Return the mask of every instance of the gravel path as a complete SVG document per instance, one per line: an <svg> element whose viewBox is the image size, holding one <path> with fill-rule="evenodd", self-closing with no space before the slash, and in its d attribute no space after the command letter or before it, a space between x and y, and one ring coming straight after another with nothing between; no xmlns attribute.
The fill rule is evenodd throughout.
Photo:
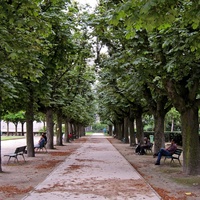
<svg viewBox="0 0 200 200"><path fill-rule="evenodd" d="M129 163L104 136L94 135L88 138L85 143L84 143L61 164L41 183L22 200L33 200L37 199L42 200L52 200L59 199L57 200L76 199L82 200L89 199L95 199L102 200L106 199L113 200L156 200L161 199L159 196L139 174Z"/></svg>

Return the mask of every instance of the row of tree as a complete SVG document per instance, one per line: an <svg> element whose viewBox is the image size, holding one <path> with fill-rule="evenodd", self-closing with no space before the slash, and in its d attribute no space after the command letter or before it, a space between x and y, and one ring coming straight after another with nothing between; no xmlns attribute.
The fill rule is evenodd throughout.
<svg viewBox="0 0 200 200"><path fill-rule="evenodd" d="M34 157L33 122L37 113L42 113L46 118L46 128L48 140L47 148L54 148L53 140L54 132L54 125L56 120L57 140L57 145L62 145L62 123L66 124L66 131L69 130L68 125L73 123L73 129L79 135L84 134L84 127L93 122L95 109L94 103L94 96L92 92L92 84L95 80L94 69L88 65L88 58L92 58L92 45L89 39L88 29L86 23L87 10L84 11L78 4L67 0L14 0L1 1L0 12L0 90L0 117L10 113L16 113L20 111L24 111L26 124L27 156Z"/></svg>
<svg viewBox="0 0 200 200"><path fill-rule="evenodd" d="M154 136L155 140L154 151L158 152L160 148L164 146L164 127L165 117L169 110L173 107L178 111L181 117L181 126L183 142L183 171L187 174L200 174L200 152L199 131L198 112L200 104L200 40L200 20L199 15L200 5L198 1L185 0L181 1L134 0L114 0L100 0L95 12L95 17L90 25L93 27L93 33L97 38L97 57L96 61L99 72L99 82L97 87L100 104L100 115L102 119L109 121L113 124L120 140L123 136L128 142L128 126L130 130L131 141L134 134L133 121L136 120L136 134L139 140L142 140L143 134L143 129L142 118L144 114L153 115L154 119ZM107 48L107 53L101 53L102 46Z"/></svg>

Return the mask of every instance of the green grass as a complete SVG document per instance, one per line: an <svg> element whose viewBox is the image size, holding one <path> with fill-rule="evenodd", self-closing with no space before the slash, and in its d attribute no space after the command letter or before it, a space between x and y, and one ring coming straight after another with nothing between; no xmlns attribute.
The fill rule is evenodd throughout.
<svg viewBox="0 0 200 200"><path fill-rule="evenodd" d="M200 185L200 177L196 176L190 176L186 177L172 178L178 183L184 185L193 186Z"/></svg>
<svg viewBox="0 0 200 200"><path fill-rule="evenodd" d="M92 135L94 133L92 132L86 132L86 135Z"/></svg>
<svg viewBox="0 0 200 200"><path fill-rule="evenodd" d="M170 168L168 167L161 170L159 170L163 173L169 174L176 173L180 173L181 171L181 170L180 166L176 167L170 166Z"/></svg>
<svg viewBox="0 0 200 200"><path fill-rule="evenodd" d="M18 139L22 139L26 137L24 136L1 136L1 141L12 140Z"/></svg>
<svg viewBox="0 0 200 200"><path fill-rule="evenodd" d="M199 186L200 184L200 177L198 176L187 176L182 174L182 169L177 165L176 167L172 167L170 164L170 168L168 167L165 168L159 171L163 172L161 173L169 174L175 182L182 185L193 186Z"/></svg>

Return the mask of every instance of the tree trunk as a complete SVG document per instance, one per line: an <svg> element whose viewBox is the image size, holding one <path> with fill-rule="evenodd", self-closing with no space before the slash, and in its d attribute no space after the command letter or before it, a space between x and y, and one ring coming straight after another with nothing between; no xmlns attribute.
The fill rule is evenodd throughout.
<svg viewBox="0 0 200 200"><path fill-rule="evenodd" d="M48 108L46 114L47 131L47 148L50 149L54 149L54 133L53 129L54 125L53 120L53 112L52 108Z"/></svg>
<svg viewBox="0 0 200 200"><path fill-rule="evenodd" d="M189 88L189 90L186 89L188 84L188 82L186 79L182 79L181 84L181 85L178 83L171 80L169 80L165 82L165 86L167 90L169 96L172 100L174 105L181 115L182 134L183 144L183 170L186 174L191 175L200 175L200 148L198 120L198 106L199 102L197 98L197 96L199 89L199 79L194 80L193 82L193 86Z"/></svg>
<svg viewBox="0 0 200 200"><path fill-rule="evenodd" d="M77 123L74 123L74 127L75 135L76 138L79 138L78 131Z"/></svg>
<svg viewBox="0 0 200 200"><path fill-rule="evenodd" d="M193 108L188 108L185 112L181 113L182 132L183 144L183 170L186 174L191 175L200 175L200 151L199 132L198 113L198 109L197 107Z"/></svg>
<svg viewBox="0 0 200 200"><path fill-rule="evenodd" d="M79 125L80 137L85 136L85 129L80 123Z"/></svg>
<svg viewBox="0 0 200 200"><path fill-rule="evenodd" d="M58 146L62 146L63 145L62 140L62 113L60 109L57 113L57 127L56 134L57 132L56 137L56 143Z"/></svg>
<svg viewBox="0 0 200 200"><path fill-rule="evenodd" d="M17 137L18 133L18 129L17 131L18 123L14 123L15 127L15 134Z"/></svg>
<svg viewBox="0 0 200 200"><path fill-rule="evenodd" d="M44 118L43 123L43 130L46 130L46 122Z"/></svg>
<svg viewBox="0 0 200 200"><path fill-rule="evenodd" d="M81 133L80 124L77 123L77 129L78 137L81 137Z"/></svg>
<svg viewBox="0 0 200 200"><path fill-rule="evenodd" d="M117 138L118 138L117 131L117 124L115 120L113 124L114 125L113 132L114 137Z"/></svg>
<svg viewBox="0 0 200 200"><path fill-rule="evenodd" d="M124 141L125 143L129 143L129 130L128 132L129 126L127 125L129 125L128 121L128 117L125 117L124 120Z"/></svg>
<svg viewBox="0 0 200 200"><path fill-rule="evenodd" d="M86 135L86 131L84 126L81 126L82 134L82 136L85 136Z"/></svg>
<svg viewBox="0 0 200 200"><path fill-rule="evenodd" d="M78 131L77 123L74 123L74 130L75 138L78 139L79 138Z"/></svg>
<svg viewBox="0 0 200 200"><path fill-rule="evenodd" d="M123 139L123 135L122 130L123 132L122 128L122 124L121 123L117 123L116 128L116 130L117 134L116 134L118 139L121 140Z"/></svg>
<svg viewBox="0 0 200 200"><path fill-rule="evenodd" d="M68 138L69 132L69 125L68 120L65 120L65 125L64 123L65 126L64 139L63 138L64 143L70 142L69 141L69 136Z"/></svg>
<svg viewBox="0 0 200 200"><path fill-rule="evenodd" d="M33 103L30 101L27 107L26 114L25 112L26 124L26 128L27 126L26 131L27 129L26 133L27 149L27 156L30 157L35 157L34 144L33 126L34 113L33 110Z"/></svg>
<svg viewBox="0 0 200 200"><path fill-rule="evenodd" d="M113 135L112 126L113 125L109 125L109 135L112 136Z"/></svg>
<svg viewBox="0 0 200 200"><path fill-rule="evenodd" d="M164 123L165 117L164 108L163 106L163 111L157 111L154 116L155 127L154 134L154 151L155 153L159 152L160 148L163 147L163 148L165 147L165 143L164 128Z"/></svg>
<svg viewBox="0 0 200 200"><path fill-rule="evenodd" d="M0 120L0 173L3 172L2 168L2 164L1 151L1 132L2 134L1 129L1 118Z"/></svg>
<svg viewBox="0 0 200 200"><path fill-rule="evenodd" d="M134 126L134 120L130 120L129 118L129 122L130 134L130 146L134 146L136 143L135 131Z"/></svg>
<svg viewBox="0 0 200 200"><path fill-rule="evenodd" d="M144 137L143 127L142 118L142 113L141 112L137 112L136 117L136 133L137 143L141 142L142 143L143 143Z"/></svg>

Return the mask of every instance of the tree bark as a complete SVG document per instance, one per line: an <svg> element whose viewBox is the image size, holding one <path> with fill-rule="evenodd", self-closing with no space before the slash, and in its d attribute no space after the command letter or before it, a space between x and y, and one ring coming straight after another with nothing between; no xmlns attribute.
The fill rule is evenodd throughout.
<svg viewBox="0 0 200 200"><path fill-rule="evenodd" d="M0 173L3 172L2 168L2 164L1 151L1 132L2 134L1 125L1 118L0 120Z"/></svg>
<svg viewBox="0 0 200 200"><path fill-rule="evenodd" d="M122 124L121 123L117 123L116 128L116 130L117 134L116 134L118 139L121 140L123 139L123 135L122 130L123 132L122 128Z"/></svg>
<svg viewBox="0 0 200 200"><path fill-rule="evenodd" d="M160 148L163 147L164 149L165 145L165 140L164 131L164 127L165 115L164 108L163 106L163 110L157 111L154 115L155 128L154 133L154 151L155 153L159 152Z"/></svg>
<svg viewBox="0 0 200 200"><path fill-rule="evenodd" d="M181 115L182 134L183 144L183 172L184 172L189 175L200 175L200 147L199 134L198 111L198 101L197 97L199 85L199 79L196 79L196 81L193 81L193 87L188 88L188 79L182 79L180 83L172 80L168 80L164 83L169 96L171 99L174 105Z"/></svg>
<svg viewBox="0 0 200 200"><path fill-rule="evenodd" d="M109 135L112 136L113 135L112 126L113 125L109 125Z"/></svg>
<svg viewBox="0 0 200 200"><path fill-rule="evenodd" d="M28 104L27 109L25 114L26 122L26 133L27 149L27 156L30 157L35 157L34 144L33 126L34 113L33 110L33 104L31 100Z"/></svg>
<svg viewBox="0 0 200 200"><path fill-rule="evenodd" d="M57 113L57 127L56 134L57 132L56 137L56 143L58 146L62 146L63 145L62 138L62 113L60 109Z"/></svg>
<svg viewBox="0 0 200 200"><path fill-rule="evenodd" d="M199 134L198 129L199 131L198 114L198 108L196 107L191 107L193 108L188 108L185 112L181 114L182 129L183 147L183 171L187 174L191 175L195 175L200 174L200 149Z"/></svg>
<svg viewBox="0 0 200 200"><path fill-rule="evenodd" d="M17 137L18 133L18 129L17 131L18 123L14 123L15 127L15 134Z"/></svg>
<svg viewBox="0 0 200 200"><path fill-rule="evenodd" d="M129 143L129 136L128 127L129 129L128 122L128 117L125 117L124 120L124 141L125 143Z"/></svg>
<svg viewBox="0 0 200 200"><path fill-rule="evenodd" d="M53 120L53 112L52 108L48 108L46 114L47 131L47 148L50 149L54 149L54 142L53 137L54 139L54 133L53 129L54 125Z"/></svg>
<svg viewBox="0 0 200 200"><path fill-rule="evenodd" d="M134 146L136 143L135 131L134 124L134 120L132 119L131 121L129 118L129 122L130 134L130 146Z"/></svg>
<svg viewBox="0 0 200 200"><path fill-rule="evenodd" d="M64 137L64 141L65 143L69 142L69 137L68 137L70 132L69 131L69 125L68 120L65 120L65 128Z"/></svg>
<svg viewBox="0 0 200 200"><path fill-rule="evenodd" d="M143 127L142 118L142 112L138 111L136 115L136 133L137 143L141 142L142 143L143 143L144 137Z"/></svg>

